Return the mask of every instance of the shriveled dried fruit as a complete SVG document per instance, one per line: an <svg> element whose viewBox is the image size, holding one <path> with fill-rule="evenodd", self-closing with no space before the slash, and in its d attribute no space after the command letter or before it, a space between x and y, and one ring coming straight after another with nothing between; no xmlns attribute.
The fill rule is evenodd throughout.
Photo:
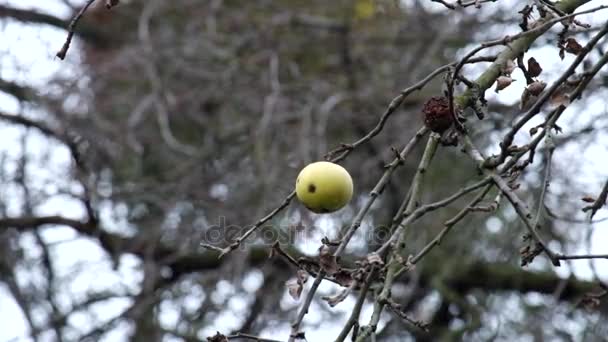
<svg viewBox="0 0 608 342"><path fill-rule="evenodd" d="M453 118L451 113L449 107L448 99L444 97L433 97L424 104L422 111L424 115L424 122L426 126L434 132L441 133L445 131L450 128L453 122Z"/></svg>

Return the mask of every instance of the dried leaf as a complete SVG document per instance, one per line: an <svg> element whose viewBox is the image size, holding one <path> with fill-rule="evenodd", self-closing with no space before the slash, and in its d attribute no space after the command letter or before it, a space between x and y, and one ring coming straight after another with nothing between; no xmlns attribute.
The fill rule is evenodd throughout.
<svg viewBox="0 0 608 342"><path fill-rule="evenodd" d="M303 284L305 284L307 282L308 278L308 274L306 271L302 270L298 270L297 273L297 279Z"/></svg>
<svg viewBox="0 0 608 342"><path fill-rule="evenodd" d="M351 272L343 269L341 269L336 273L334 274L334 278L339 285L347 287L351 285L353 281L353 278Z"/></svg>
<svg viewBox="0 0 608 342"><path fill-rule="evenodd" d="M524 247L525 248L520 249L521 263L519 264L523 267L529 265L534 259L537 256L543 251L542 247L538 244L537 243L533 246L529 245Z"/></svg>
<svg viewBox="0 0 608 342"><path fill-rule="evenodd" d="M586 309L590 311L597 310L602 303L602 299L608 295L608 292L603 284L600 283L599 286L602 290L599 292L589 292L585 293L583 297L577 306L582 306Z"/></svg>
<svg viewBox="0 0 608 342"><path fill-rule="evenodd" d="M502 90L509 86L513 81L513 80L511 77L507 76L501 76L497 78L495 92L497 93L501 90Z"/></svg>
<svg viewBox="0 0 608 342"><path fill-rule="evenodd" d="M590 296L585 296L581 301L581 305L585 307L585 309L589 311L593 311L597 309L600 305L602 301L598 298Z"/></svg>
<svg viewBox="0 0 608 342"><path fill-rule="evenodd" d="M525 110L529 109L532 105L532 104L536 102L537 96L532 95L528 89L524 87L524 91L522 93L519 106L520 110Z"/></svg>
<svg viewBox="0 0 608 342"><path fill-rule="evenodd" d="M289 295L295 300L299 300L300 297L303 289L303 284L299 279L295 278L293 279L287 280L285 284L288 290Z"/></svg>
<svg viewBox="0 0 608 342"><path fill-rule="evenodd" d="M539 63L536 61L534 57L532 57L528 59L528 72L530 76L534 78L535 77L539 76L542 72L543 70Z"/></svg>
<svg viewBox="0 0 608 342"><path fill-rule="evenodd" d="M271 247L268 258L271 259L280 253L277 252L279 251L277 250L281 248L280 247L278 241Z"/></svg>
<svg viewBox="0 0 608 342"><path fill-rule="evenodd" d="M297 270L296 278L288 280L285 284L288 290L288 292L293 299L297 301L300 297L303 289L303 285L307 282L308 278L308 273L303 270Z"/></svg>
<svg viewBox="0 0 608 342"><path fill-rule="evenodd" d="M572 54L577 55L582 51L583 47L573 38L567 38L566 41L565 47L565 51Z"/></svg>
<svg viewBox="0 0 608 342"><path fill-rule="evenodd" d="M326 296L322 297L323 300L327 301L330 306L333 307L345 300L350 292L350 288L346 288L348 289L343 289L339 292L336 294L332 296Z"/></svg>
<svg viewBox="0 0 608 342"><path fill-rule="evenodd" d="M526 89L531 93L529 94L536 96L540 95L545 88L546 87L546 83L542 81L536 81L528 85Z"/></svg>
<svg viewBox="0 0 608 342"><path fill-rule="evenodd" d="M531 6L527 5L521 10L518 13L522 14L522 21L519 25L523 31L527 31L528 29L528 22L531 17L531 13L533 9Z"/></svg>
<svg viewBox="0 0 608 342"><path fill-rule="evenodd" d="M319 261L320 266L327 274L331 275L335 274L340 268L337 262L336 256L332 254L330 249L324 245L320 248Z"/></svg>
<svg viewBox="0 0 608 342"><path fill-rule="evenodd" d="M228 338L224 335L222 334L218 331L217 333L216 331L216 335L207 337L206 340L209 342L228 342Z"/></svg>
<svg viewBox="0 0 608 342"><path fill-rule="evenodd" d="M384 263L379 255L375 252L372 253L367 255L367 262L372 265L383 265Z"/></svg>
<svg viewBox="0 0 608 342"><path fill-rule="evenodd" d="M523 92L521 97L520 108L522 110L526 110L530 108L536 101L538 97L542 92L546 86L546 83L542 81L535 81L526 87Z"/></svg>
<svg viewBox="0 0 608 342"><path fill-rule="evenodd" d="M510 76L513 71L515 70L516 66L515 62L512 60L508 60L502 68L502 74L506 76Z"/></svg>
<svg viewBox="0 0 608 342"><path fill-rule="evenodd" d="M558 89L557 91L553 93L549 100L550 105L554 108L561 106L568 106L570 103L570 95L565 92L565 91Z"/></svg>
<svg viewBox="0 0 608 342"><path fill-rule="evenodd" d="M596 199L590 196L586 196L580 199L583 200L581 201L588 203L593 203L597 200Z"/></svg>

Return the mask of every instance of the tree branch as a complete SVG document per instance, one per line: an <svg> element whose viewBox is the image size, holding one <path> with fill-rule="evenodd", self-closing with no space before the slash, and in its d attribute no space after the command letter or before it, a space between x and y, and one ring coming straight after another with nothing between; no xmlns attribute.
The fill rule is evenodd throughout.
<svg viewBox="0 0 608 342"><path fill-rule="evenodd" d="M32 10L27 10L14 8L0 4L0 18L11 18L22 22L44 24L63 29L67 28L69 25L69 21L48 14L42 13ZM80 25L76 34L83 38L83 39L95 42L101 42L105 40L105 35L99 29L92 25Z"/></svg>

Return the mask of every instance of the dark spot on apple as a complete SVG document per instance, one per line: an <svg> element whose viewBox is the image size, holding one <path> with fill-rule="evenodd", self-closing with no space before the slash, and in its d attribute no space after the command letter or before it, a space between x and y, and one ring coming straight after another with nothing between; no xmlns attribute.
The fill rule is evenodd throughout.
<svg viewBox="0 0 608 342"><path fill-rule="evenodd" d="M316 191L316 187L315 185L311 183L311 184L308 185L308 192L313 193Z"/></svg>

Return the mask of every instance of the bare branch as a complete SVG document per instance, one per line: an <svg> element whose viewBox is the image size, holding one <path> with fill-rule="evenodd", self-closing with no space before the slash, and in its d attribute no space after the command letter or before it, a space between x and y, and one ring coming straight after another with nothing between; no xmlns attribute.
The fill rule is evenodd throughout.
<svg viewBox="0 0 608 342"><path fill-rule="evenodd" d="M62 60L64 59L70 46L72 39L74 35L76 26L86 11L96 0L88 0L82 8L71 21L68 27L68 34L66 40L63 45L61 49L57 52L56 56Z"/></svg>
<svg viewBox="0 0 608 342"><path fill-rule="evenodd" d="M604 206L608 197L608 180L607 180L604 185L599 195L593 204L582 209L585 212L591 210L590 217L591 220L596 213L596 212Z"/></svg>

